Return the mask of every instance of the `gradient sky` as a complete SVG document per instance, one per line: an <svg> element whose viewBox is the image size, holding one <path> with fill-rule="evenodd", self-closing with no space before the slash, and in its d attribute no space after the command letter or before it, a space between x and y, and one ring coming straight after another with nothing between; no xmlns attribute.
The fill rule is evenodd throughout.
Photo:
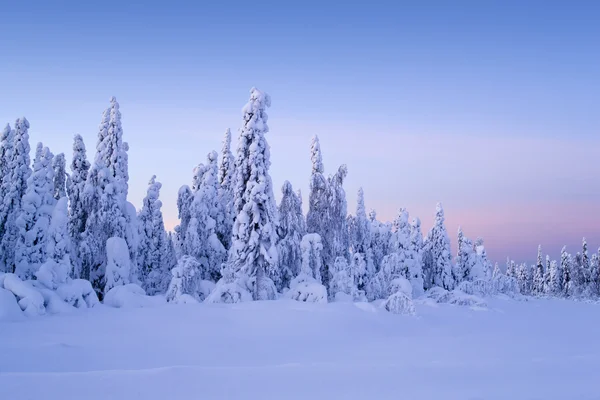
<svg viewBox="0 0 600 400"><path fill-rule="evenodd" d="M508 255L519 261L534 261L538 243L555 259L564 243L575 253L585 235L592 250L600 245L600 7L597 1L471 1L367 2L283 1L156 2L143 5L117 1L89 2L12 2L0 5L0 123L25 115L31 123L31 143L42 141L56 153L65 152L70 159L72 135L82 134L92 159L100 116L114 94L121 104L125 139L130 143L130 200L139 208L149 179L155 173L163 184L162 197L167 227L177 223L176 196L179 186L190 183L192 170L212 149L220 150L223 131L230 126L235 137L241 122L241 110L253 85L272 95L268 138L272 152L272 176L277 196L285 178L308 195L310 137L319 134L328 174L345 162L349 168L347 184L349 211L354 212L357 188L364 186L367 207L376 209L381 220L392 220L400 206L422 219L425 232L431 226L437 200L443 202L452 239L460 223L468 237L484 236L489 256L500 262Z"/></svg>

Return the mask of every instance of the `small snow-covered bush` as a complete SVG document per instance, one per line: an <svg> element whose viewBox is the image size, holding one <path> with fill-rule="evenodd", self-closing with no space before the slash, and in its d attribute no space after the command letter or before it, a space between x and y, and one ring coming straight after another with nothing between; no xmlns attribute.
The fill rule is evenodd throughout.
<svg viewBox="0 0 600 400"><path fill-rule="evenodd" d="M325 286L319 283L313 278L301 274L293 280L290 285L290 290L285 293L285 297L291 299L303 302L323 303L327 303L327 290Z"/></svg>
<svg viewBox="0 0 600 400"><path fill-rule="evenodd" d="M119 286L129 284L130 271L131 267L130 262L129 249L127 243L123 238L117 237L110 237L106 243L107 263L106 268L105 283L106 281L104 292L107 293L113 288Z"/></svg>
<svg viewBox="0 0 600 400"><path fill-rule="evenodd" d="M23 314L21 309L14 294L10 291L6 289L0 288L0 322L5 321L10 321L17 320L23 318Z"/></svg>
<svg viewBox="0 0 600 400"><path fill-rule="evenodd" d="M89 281L81 279L75 279L59 286L56 291L57 295L65 302L76 308L91 308L99 304L99 301L97 295Z"/></svg>
<svg viewBox="0 0 600 400"><path fill-rule="evenodd" d="M165 301L164 297L160 296L147 296L144 290L139 286L135 284L128 284L120 286L116 286L106 293L104 300L104 304L116 308L137 308L152 307L163 304Z"/></svg>
<svg viewBox="0 0 600 400"><path fill-rule="evenodd" d="M45 311L50 314L57 314L66 313L74 311L74 307L63 301L63 299L54 291L48 288L42 284L38 281L29 281L42 296L43 298Z"/></svg>
<svg viewBox="0 0 600 400"><path fill-rule="evenodd" d="M416 311L413 303L410 297L403 292L399 291L386 298L388 299L383 303L382 302L382 307L388 311L396 314L405 315L415 315Z"/></svg>
<svg viewBox="0 0 600 400"><path fill-rule="evenodd" d="M252 301L252 295L248 288L248 284L246 279L239 280L233 279L230 277L224 277L218 281L214 289L205 300L206 303L225 303L229 304L250 301Z"/></svg>
<svg viewBox="0 0 600 400"><path fill-rule="evenodd" d="M445 302L456 305L462 306L466 306L487 307L487 305L484 300L477 296L473 295L467 294L457 289L456 289L449 293L449 295Z"/></svg>
<svg viewBox="0 0 600 400"><path fill-rule="evenodd" d="M17 297L19 306L27 316L41 315L45 314L44 299L42 295L31 283L31 281L23 281L14 274L10 273L4 276L4 288L10 291Z"/></svg>

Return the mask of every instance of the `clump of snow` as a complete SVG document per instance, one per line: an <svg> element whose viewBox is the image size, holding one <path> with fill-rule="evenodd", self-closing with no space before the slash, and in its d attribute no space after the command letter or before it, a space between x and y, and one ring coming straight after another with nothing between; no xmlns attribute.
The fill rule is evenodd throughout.
<svg viewBox="0 0 600 400"><path fill-rule="evenodd" d="M70 305L77 308L91 308L99 304L99 301L97 295L89 281L81 279L75 279L59 286L56 291L57 295L65 302Z"/></svg>
<svg viewBox="0 0 600 400"><path fill-rule="evenodd" d="M2 288L0 288L0 322L9 321L14 321L23 318L23 314L21 309L14 294L10 291Z"/></svg>
<svg viewBox="0 0 600 400"><path fill-rule="evenodd" d="M43 315L46 311L44 305L44 298L40 292L34 288L30 281L23 281L14 274L10 273L4 276L4 288L10 291L17 297L19 306L27 316Z"/></svg>
<svg viewBox="0 0 600 400"><path fill-rule="evenodd" d="M405 315L416 315L416 311L413 302L409 296L402 291L398 291L390 296L388 298L382 305L383 308L389 312L396 314Z"/></svg>
<svg viewBox="0 0 600 400"><path fill-rule="evenodd" d="M437 303L444 303L463 306L473 306L485 308L487 305L483 299L475 295L468 294L457 288L452 291L448 291L439 287L434 287L425 293L426 298L432 299Z"/></svg>
<svg viewBox="0 0 600 400"><path fill-rule="evenodd" d="M317 282L314 278L302 274L293 279L290 285L291 289L285 293L285 297L291 299L303 302L323 303L327 303L327 290L325 286Z"/></svg>
<svg viewBox="0 0 600 400"><path fill-rule="evenodd" d="M214 282L207 280L200 280L197 284L197 295L198 301L203 301L209 296L211 292L215 289L216 285Z"/></svg>
<svg viewBox="0 0 600 400"><path fill-rule="evenodd" d="M71 268L69 264L64 262L57 262L49 258L39 269L35 274L37 281L47 288L53 290L57 289L61 285L66 283L69 279L69 273Z"/></svg>
<svg viewBox="0 0 600 400"><path fill-rule="evenodd" d="M208 303L237 303L241 302L252 301L253 298L250 290L248 290L248 285L245 279L235 279L231 276L227 276L218 281L214 289L204 301Z"/></svg>
<svg viewBox="0 0 600 400"><path fill-rule="evenodd" d="M107 292L104 298L104 304L116 308L135 308L154 307L165 303L165 298L162 296L147 296L144 290L139 285L133 284L125 284L127 285L117 286Z"/></svg>
<svg viewBox="0 0 600 400"><path fill-rule="evenodd" d="M41 294L43 298L45 311L50 314L59 314L66 313L74 311L74 307L63 301L63 299L54 291L48 288L42 284L38 281L30 281L33 287Z"/></svg>
<svg viewBox="0 0 600 400"><path fill-rule="evenodd" d="M404 293L407 297L412 298L413 288L411 282L407 279L403 277L399 277L394 279L390 282L389 291L390 293L394 294L398 292Z"/></svg>
<svg viewBox="0 0 600 400"><path fill-rule="evenodd" d="M107 240L106 245L107 263L105 280L106 278L105 292L109 291L113 288L119 286L129 283L131 264L130 263L129 249L127 243L123 238L116 237L112 237Z"/></svg>

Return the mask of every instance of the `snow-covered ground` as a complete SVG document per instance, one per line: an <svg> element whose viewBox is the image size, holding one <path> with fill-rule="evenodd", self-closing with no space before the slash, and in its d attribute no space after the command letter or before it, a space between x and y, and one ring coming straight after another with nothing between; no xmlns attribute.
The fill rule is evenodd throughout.
<svg viewBox="0 0 600 400"><path fill-rule="evenodd" d="M600 305L552 299L523 301L490 299L486 310L442 304L432 305L417 304L417 317L393 315L367 303L309 304L286 300L229 305L209 304L165 304L155 308L117 309L101 306L72 313L0 323L0 398L13 400L28 399L146 399L362 399L599 399L598 373L600 366Z"/></svg>

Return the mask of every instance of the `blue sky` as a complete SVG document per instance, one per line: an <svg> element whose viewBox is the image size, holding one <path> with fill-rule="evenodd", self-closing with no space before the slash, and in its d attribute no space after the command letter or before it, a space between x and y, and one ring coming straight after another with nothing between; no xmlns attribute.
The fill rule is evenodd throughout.
<svg viewBox="0 0 600 400"><path fill-rule="evenodd" d="M130 200L139 207L149 178L155 173L163 184L162 198L168 227L176 223L175 199L178 187L190 182L192 169L213 149L219 150L222 134L229 126L235 134L241 123L240 111L253 85L271 94L273 101L270 116L273 180L277 190L286 178L307 195L310 164L308 151L311 135L320 135L327 172L333 172L341 162L349 165L347 188L350 212L354 210L357 187L364 186L368 208L375 208L382 219L393 219L399 206L420 217L428 230L438 199L444 202L451 237L460 223L467 235L485 237L491 256L500 261L507 255L532 262L539 242L555 258L564 243L575 253L584 234L593 249L600 245L600 112L600 23L600 4L592 1L544 1L300 2L163 2L143 5L120 2L22 2L2 5L3 22L0 26L0 122L12 122L23 114L31 121L31 142L43 141L55 152L70 153L73 133L83 134L91 158L101 114L113 94L120 101L126 140L130 143Z"/></svg>

